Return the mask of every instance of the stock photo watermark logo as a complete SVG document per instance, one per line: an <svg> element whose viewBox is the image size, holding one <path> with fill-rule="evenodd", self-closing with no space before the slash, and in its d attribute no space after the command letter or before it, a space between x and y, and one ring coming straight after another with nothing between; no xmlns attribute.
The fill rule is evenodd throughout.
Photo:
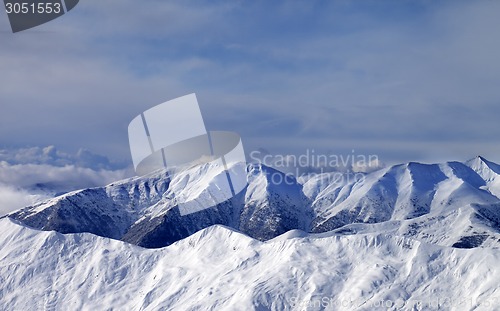
<svg viewBox="0 0 500 311"><path fill-rule="evenodd" d="M31 28L36 27L53 20L63 15L73 9L79 2L79 0L48 0L44 1L24 0L4 0L5 9L8 16L11 28L13 33L23 31Z"/></svg>
<svg viewBox="0 0 500 311"><path fill-rule="evenodd" d="M377 154L359 154L354 150L347 154L321 153L315 151L315 149L307 149L303 152L298 154L271 154L261 150L255 150L249 153L251 162L261 164L276 169L278 172L270 174L269 179L272 184L293 184L298 180L303 179L302 182L311 178L320 176L324 183L347 184L358 182L364 179L367 173L377 170L383 167L383 166Z"/></svg>
<svg viewBox="0 0 500 311"><path fill-rule="evenodd" d="M202 180L192 186L200 190L197 196L193 198L180 188L173 193L181 215L186 215L209 208L229 200L247 187L246 159L241 139L237 133L222 131L207 131L195 94L191 94L174 99L146 110L131 121L128 128L129 143L135 171L140 176L162 169L167 171L171 181L178 177L183 182L190 179L185 174L207 166L218 172L211 182L206 183Z"/></svg>

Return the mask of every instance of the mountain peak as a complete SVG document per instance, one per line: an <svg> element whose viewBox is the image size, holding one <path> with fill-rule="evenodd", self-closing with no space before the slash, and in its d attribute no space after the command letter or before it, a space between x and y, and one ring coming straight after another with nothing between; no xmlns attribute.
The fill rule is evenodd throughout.
<svg viewBox="0 0 500 311"><path fill-rule="evenodd" d="M489 163L493 163L491 162L484 157L480 155L478 155L473 158L465 162L472 162L488 164Z"/></svg>
<svg viewBox="0 0 500 311"><path fill-rule="evenodd" d="M484 173L488 171L491 171L497 175L500 175L500 165L497 164L488 160L482 156L478 155L472 159L468 160L465 164L477 172L483 177L485 177L480 172Z"/></svg>
<svg viewBox="0 0 500 311"><path fill-rule="evenodd" d="M206 251L210 253L216 252L216 249L227 249L231 248L235 249L240 248L244 248L252 244L261 243L261 242L235 229L224 225L217 224L200 230L186 238L173 243L179 246L183 247L187 246L201 248L210 248Z"/></svg>

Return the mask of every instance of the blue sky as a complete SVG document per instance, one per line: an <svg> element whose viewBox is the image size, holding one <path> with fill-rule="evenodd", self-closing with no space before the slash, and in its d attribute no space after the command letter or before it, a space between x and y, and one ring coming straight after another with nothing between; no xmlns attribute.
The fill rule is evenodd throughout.
<svg viewBox="0 0 500 311"><path fill-rule="evenodd" d="M73 151L84 148L120 161L130 161L127 134L128 123L139 113L164 101L193 92L197 94L207 127L212 130L228 130L240 133L248 151L263 148L275 154L291 153L300 154L311 148L318 153L350 154L352 149L361 154L377 154L383 162L464 160L479 154L500 163L500 153L498 116L500 112L500 18L500 1L179 1L83 0L69 14L34 29L15 34L11 34L6 14L0 12L0 144L3 148L56 145L59 149Z"/></svg>

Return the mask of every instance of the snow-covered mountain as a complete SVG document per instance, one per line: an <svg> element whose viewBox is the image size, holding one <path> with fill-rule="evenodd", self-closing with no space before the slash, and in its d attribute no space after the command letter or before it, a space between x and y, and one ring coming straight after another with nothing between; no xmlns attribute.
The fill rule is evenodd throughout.
<svg viewBox="0 0 500 311"><path fill-rule="evenodd" d="M316 216L312 225L312 232L322 232L334 230L346 234L373 232L383 232L412 237L435 244L467 248L482 246L500 247L500 232L499 166L479 156L465 163L451 162L440 164L427 164L411 163L393 166L370 174L361 182L345 184L333 184L311 197L313 201L312 206ZM314 188L315 179L305 183L305 188Z"/></svg>
<svg viewBox="0 0 500 311"><path fill-rule="evenodd" d="M116 182L104 187L75 191L20 210L0 220L0 310L386 310L498 310L500 295L499 267L500 253L500 166L478 157L464 163L423 164L411 163L393 166L368 174L357 180L339 178L337 173L320 174L297 180L269 167L257 164L248 166L248 187L231 200L199 212L181 216L176 201L177 195L203 201L223 170L209 165L194 167L171 179L164 171Z"/></svg>
<svg viewBox="0 0 500 311"><path fill-rule="evenodd" d="M253 165L249 167L249 187L230 200L196 213L181 216L175 198L179 193L188 197L204 196L200 188L200 179L205 189L224 172L218 167L207 165L193 167L176 176L171 180L166 172L159 172L143 177L139 177L117 182L101 188L94 188L71 192L37 205L28 207L7 216L19 220L32 227L44 230L53 230L64 233L90 232L98 235L122 240L145 247L161 247L175 242L211 225L220 224L238 229L253 237L264 240L271 238L293 229L306 229L311 218L308 200L302 191L302 186L293 179L278 171L262 165ZM271 177L287 178L287 182L276 184L272 182ZM214 177L207 181L207 176Z"/></svg>
<svg viewBox="0 0 500 311"><path fill-rule="evenodd" d="M309 235L299 231L292 231L266 242L260 242L226 227L214 226L202 230L187 238L161 249L145 249L123 242L86 233L71 234L37 231L8 219L1 219L0 227L0 309L5 310L367 310L498 310L500 250L488 248L468 250L432 245L406 237L377 234L342 235L331 233Z"/></svg>
<svg viewBox="0 0 500 311"><path fill-rule="evenodd" d="M248 165L248 187L231 200L196 213L181 216L175 199L179 192L188 197L203 199L203 194L222 172L218 168L207 165L191 168L170 180L164 171L111 184L105 187L75 191L14 213L8 216L35 228L66 233L88 232L146 247L160 247L169 245L202 229L217 224L228 226L260 240L267 240L294 229L317 233L333 231L339 234L382 233L391 235L411 237L428 243L463 248L500 246L500 167L480 156L464 163L454 162L439 164L407 163L386 168L367 174L359 180L332 178L333 174L320 174L299 181L278 171L260 164Z"/></svg>

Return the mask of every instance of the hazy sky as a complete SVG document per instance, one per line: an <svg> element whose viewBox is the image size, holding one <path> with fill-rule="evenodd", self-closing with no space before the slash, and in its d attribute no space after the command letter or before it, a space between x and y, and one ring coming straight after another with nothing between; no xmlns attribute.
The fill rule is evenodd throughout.
<svg viewBox="0 0 500 311"><path fill-rule="evenodd" d="M500 163L500 1L181 1L81 0L77 7L64 16L34 29L12 35L5 12L0 12L0 148L55 145L60 149L71 151L85 148L118 160L130 160L127 133L127 125L137 114L164 101L193 92L197 94L207 127L212 130L231 130L241 134L247 151L263 147L273 153L302 153L308 148L317 152L375 154L384 162L463 160L479 154Z"/></svg>

